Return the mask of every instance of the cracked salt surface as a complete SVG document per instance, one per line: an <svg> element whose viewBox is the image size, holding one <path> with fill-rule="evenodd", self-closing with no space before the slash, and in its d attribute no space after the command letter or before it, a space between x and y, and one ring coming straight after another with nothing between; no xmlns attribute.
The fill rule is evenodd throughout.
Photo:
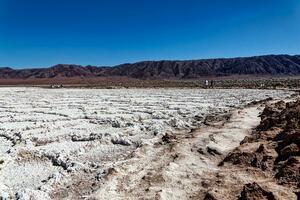
<svg viewBox="0 0 300 200"><path fill-rule="evenodd" d="M159 137L167 131L175 132L199 127L207 114L227 112L235 107L242 106L254 100L260 100L268 97L279 98L286 97L292 93L285 91L259 90L228 90L216 89L212 90L194 89L115 89L111 90L101 89L51 89L29 88L0 88L0 194L23 198L29 197L57 198L78 198L87 195L101 187L98 182L116 160L126 159L135 148L144 143L151 143L151 139Z"/></svg>

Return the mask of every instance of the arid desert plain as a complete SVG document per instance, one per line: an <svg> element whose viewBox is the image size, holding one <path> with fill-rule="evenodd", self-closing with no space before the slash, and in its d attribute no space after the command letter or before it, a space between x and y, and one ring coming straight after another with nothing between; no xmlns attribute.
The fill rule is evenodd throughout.
<svg viewBox="0 0 300 200"><path fill-rule="evenodd" d="M210 189L210 183L217 172L222 177L226 174L219 164L225 156L239 146L241 141L260 123L259 115L263 110L266 98L271 103L281 100L292 101L292 91L284 90L224 89L76 89L60 89L4 87L0 89L0 194L2 198L21 199L202 199L211 199L219 193ZM241 189L247 181L242 179L248 177L250 182L256 181L245 170L236 183ZM296 198L295 193L290 193L282 186L278 186L276 192L283 194L288 198ZM228 171L227 176L232 176L232 171ZM225 191L224 188L216 191ZM235 195L241 195L235 191Z"/></svg>

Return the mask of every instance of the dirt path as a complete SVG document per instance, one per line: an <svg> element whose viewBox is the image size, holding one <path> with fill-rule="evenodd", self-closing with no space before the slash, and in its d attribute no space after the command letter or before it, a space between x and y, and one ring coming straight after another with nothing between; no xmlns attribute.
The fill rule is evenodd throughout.
<svg viewBox="0 0 300 200"><path fill-rule="evenodd" d="M209 185L210 174L217 174L220 169L217 165L227 153L237 147L242 139L251 132L251 130L259 124L260 120L258 116L261 109L257 104L243 109L238 109L233 112L229 120L224 123L224 121L212 123L190 133L184 133L173 135L169 133L164 136L161 141L152 141L154 144L145 145L138 149L131 158L124 162L116 163L112 168L111 172L106 178L99 190L90 197L92 199L180 199L199 199L199 193Z"/></svg>

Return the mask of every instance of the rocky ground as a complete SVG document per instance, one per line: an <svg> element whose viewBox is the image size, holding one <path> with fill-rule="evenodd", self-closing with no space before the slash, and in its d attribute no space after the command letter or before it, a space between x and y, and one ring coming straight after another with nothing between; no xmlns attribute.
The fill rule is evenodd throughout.
<svg viewBox="0 0 300 200"><path fill-rule="evenodd" d="M250 178L254 181L244 184L243 188L238 199L300 199L300 140L300 99L295 101L289 102L280 101L265 107L261 115L261 121L253 133L242 141L241 145L227 155L218 166L228 170L239 170L233 177L239 180L240 173L248 173ZM212 191L219 191L225 186L219 185L215 185L207 195L207 199L218 199L218 195L225 195L221 193ZM225 180L227 186L230 185L231 190L238 190L240 186L236 186L233 182L223 179L216 179L223 182Z"/></svg>
<svg viewBox="0 0 300 200"><path fill-rule="evenodd" d="M218 117L208 117L204 125L198 130L193 131L188 134L175 134L169 133L156 142L154 146L144 146L135 152L132 159L122 162L114 166L111 173L101 187L90 199L108 199L112 198L121 199L200 199L209 200L226 199L257 200L264 199L269 200L278 199L299 199L300 170L299 155L300 99L288 102L280 101L275 103L267 104L261 101L250 104L247 108L235 111L230 115L222 115Z"/></svg>
<svg viewBox="0 0 300 200"><path fill-rule="evenodd" d="M297 185L287 188L284 183L298 180L297 175L272 179L271 174L286 174L284 166L292 162L291 171L294 165L293 161L279 160L274 156L276 164L262 164L261 157L257 158L258 167L248 166L243 162L237 166L232 160L238 156L238 151L241 141L247 142L253 146L251 141L258 140L261 127L251 134L253 128L263 126L258 116L263 109L262 104L273 99L286 99L293 92L273 90L222 90L176 89L132 89L104 90L70 89L1 88L0 103L0 196L4 198L19 199L204 199L225 197L229 199L236 199L241 193L245 184L245 195L256 188L264 195L295 198ZM278 112L274 117L279 116L287 107L282 101L277 107L270 106L265 109L261 116L268 119L270 113ZM273 166L272 170L261 171L264 165ZM278 149L274 147L276 152L286 152L285 147ZM276 110L267 113L267 108ZM296 149L295 144L288 148ZM264 150L269 146L259 147ZM266 181L269 174L270 182Z"/></svg>
<svg viewBox="0 0 300 200"><path fill-rule="evenodd" d="M152 145L146 145L136 151L133 159L117 164L114 169L116 173L110 177L110 180L105 182L101 188L93 197L98 198L109 199L115 196L119 199L201 199L201 190L209 186L213 181L209 180L219 169L218 164L221 156L224 155L238 145L241 140L248 134L250 129L254 128L259 121L258 115L259 111L256 106L239 111L235 111L230 115L223 115L217 118L213 117L207 117L205 124L200 130L195 130L188 133L184 132L180 134L176 134L168 133L163 137Z"/></svg>

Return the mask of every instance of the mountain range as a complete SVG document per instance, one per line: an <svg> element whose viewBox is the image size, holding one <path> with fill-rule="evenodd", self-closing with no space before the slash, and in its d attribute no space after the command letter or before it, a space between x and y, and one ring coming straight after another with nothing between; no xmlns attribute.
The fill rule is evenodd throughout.
<svg viewBox="0 0 300 200"><path fill-rule="evenodd" d="M0 79L26 79L57 78L80 77L84 78L107 77L120 77L140 79L190 79L208 76L219 76L242 75L252 75L256 76L263 75L300 75L300 55L265 55L263 56L244 57L234 58L204 59L196 60L178 60L146 61L134 63L130 63L109 67L85 66L70 64L60 64L47 68L19 69L15 69L7 67L0 68Z"/></svg>

